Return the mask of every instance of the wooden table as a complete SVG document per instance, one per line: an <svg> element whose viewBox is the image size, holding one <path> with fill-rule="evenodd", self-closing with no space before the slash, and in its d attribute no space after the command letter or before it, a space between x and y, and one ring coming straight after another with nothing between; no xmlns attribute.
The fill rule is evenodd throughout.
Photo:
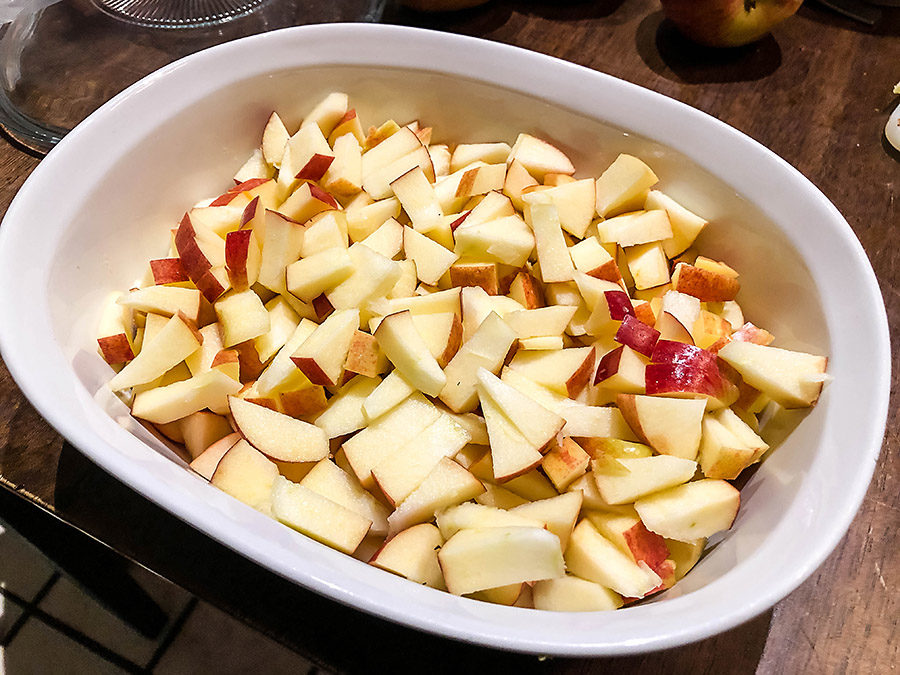
<svg viewBox="0 0 900 675"><path fill-rule="evenodd" d="M900 591L900 415L893 405L881 459L866 499L846 538L815 575L774 609L730 632L683 648L631 658L591 660L542 660L456 644L373 619L310 594L259 568L198 533L134 493L82 457L35 413L5 371L0 367L0 480L6 489L0 508L30 509L36 519L47 512L241 618L328 668L345 671L388 672L473 668L551 672L601 672L610 667L630 672L886 673L900 659ZM897 102L890 89L900 77L900 10L889 10L876 30L852 23L811 2L756 46L723 52L692 47L666 22L654 0L598 0L587 2L501 2L456 14L430 17L394 10L388 20L483 37L544 52L629 80L693 105L727 122L774 150L808 176L841 210L865 247L880 281L892 327L895 365L900 331L900 258L896 241L900 218L900 157L882 141L882 129L890 108ZM5 209L38 160L8 144L0 142L0 206ZM894 395L900 378L895 368Z"/></svg>

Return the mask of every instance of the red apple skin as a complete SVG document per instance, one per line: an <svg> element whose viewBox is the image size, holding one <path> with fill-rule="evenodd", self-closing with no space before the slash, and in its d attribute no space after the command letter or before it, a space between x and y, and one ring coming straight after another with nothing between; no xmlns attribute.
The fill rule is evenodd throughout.
<svg viewBox="0 0 900 675"><path fill-rule="evenodd" d="M629 315L624 317L622 323L618 329L614 338L615 341L628 346L637 352L645 356L650 357L653 353L655 347L659 339L660 333L652 327L641 321L634 316Z"/></svg>
<svg viewBox="0 0 900 675"><path fill-rule="evenodd" d="M124 333L98 338L98 344L104 359L108 364L113 365L127 362L134 359L134 354L130 343Z"/></svg>
<svg viewBox="0 0 900 675"><path fill-rule="evenodd" d="M608 352L600 359L594 380L595 385L611 377L617 373L619 369L619 364L625 347L619 347Z"/></svg>
<svg viewBox="0 0 900 675"><path fill-rule="evenodd" d="M651 363L646 367L645 376L646 395L659 395L683 393L688 393L704 395L718 399L724 397L731 384L723 378L715 364L697 363L693 364L677 363Z"/></svg>
<svg viewBox="0 0 900 675"><path fill-rule="evenodd" d="M318 319L321 321L328 317L334 310L334 307L325 295L321 294L312 300L312 305Z"/></svg>
<svg viewBox="0 0 900 675"><path fill-rule="evenodd" d="M175 236L175 244L185 272L198 289L208 301L212 303L226 291L210 271L212 266L198 245L196 239L196 232L191 222L189 214L186 213L183 217Z"/></svg>
<svg viewBox="0 0 900 675"><path fill-rule="evenodd" d="M681 342L668 340L658 340L650 356L652 363L697 365L701 364L715 366L718 357L701 348Z"/></svg>
<svg viewBox="0 0 900 675"><path fill-rule="evenodd" d="M649 531L642 522L639 522L623 533L626 542L636 561L643 561L655 572L664 577L659 572L660 567L668 557L669 551L664 538L657 534Z"/></svg>
<svg viewBox="0 0 900 675"><path fill-rule="evenodd" d="M467 211L456 219L450 224L451 231L455 232L458 227L463 224L463 223L471 212L472 211Z"/></svg>
<svg viewBox="0 0 900 675"><path fill-rule="evenodd" d="M149 262L155 285L160 285L172 283L187 282L189 278L184 269L180 258L163 258L149 261Z"/></svg>
<svg viewBox="0 0 900 675"><path fill-rule="evenodd" d="M232 287L239 291L249 288L249 280L247 274L247 263L254 230L247 229L229 232L226 236L225 243L225 252L226 268Z"/></svg>
<svg viewBox="0 0 900 675"><path fill-rule="evenodd" d="M230 349L237 352L240 368L240 376L241 382L248 382L255 381L265 368L265 364L260 361L258 352L252 339L235 345Z"/></svg>
<svg viewBox="0 0 900 675"><path fill-rule="evenodd" d="M769 33L772 27L794 14L802 4L802 0L660 0L664 13L686 36L703 45L714 47L736 47L754 42Z"/></svg>
<svg viewBox="0 0 900 675"><path fill-rule="evenodd" d="M262 210L259 209L260 201L259 196L255 196L247 205L242 213L240 221L240 228L243 229L257 216L262 216L264 212L257 212Z"/></svg>
<svg viewBox="0 0 900 675"><path fill-rule="evenodd" d="M334 156L330 155L324 155L316 153L308 161L300 171L296 174L295 178L301 180L319 181L326 172L334 160Z"/></svg>
<svg viewBox="0 0 900 675"><path fill-rule="evenodd" d="M313 184L309 184L310 194L316 199L324 203L328 204L331 208L336 209L340 208L333 196L324 190Z"/></svg>
<svg viewBox="0 0 900 675"><path fill-rule="evenodd" d="M614 320L621 321L627 316L635 317L634 309L631 301L626 292L620 291L605 291L604 295L609 308L610 317Z"/></svg>

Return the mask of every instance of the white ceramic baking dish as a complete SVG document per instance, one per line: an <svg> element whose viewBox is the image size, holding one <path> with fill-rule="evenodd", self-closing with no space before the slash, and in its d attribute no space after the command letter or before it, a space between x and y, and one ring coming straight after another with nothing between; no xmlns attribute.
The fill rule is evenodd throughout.
<svg viewBox="0 0 900 675"><path fill-rule="evenodd" d="M398 27L366 25L325 25L288 29L230 43L186 58L142 80L94 113L42 161L17 195L0 227L0 343L3 358L25 394L49 422L98 465L194 527L284 577L342 603L415 628L497 648L560 655L618 655L681 645L733 627L770 608L811 574L844 536L870 482L883 437L889 395L890 355L886 317L877 282L861 246L835 207L795 169L753 140L695 109L618 79L536 53L476 39ZM703 250L728 261L742 273L741 301L748 318L776 334L780 346L829 354L833 380L820 401L743 488L743 507L733 528L680 584L652 601L616 612L581 614L546 613L479 603L416 585L322 546L250 509L204 482L133 420L104 387L112 372L96 354L95 329L101 300L111 289L124 289L138 276L186 207L220 191L257 143L264 122L274 108L293 126L316 100L331 90L348 91L364 122L420 120L435 127L438 138L512 141L519 130L550 138L567 152L585 175L598 174L621 150L643 157L657 172L666 191L713 222L701 239Z"/></svg>

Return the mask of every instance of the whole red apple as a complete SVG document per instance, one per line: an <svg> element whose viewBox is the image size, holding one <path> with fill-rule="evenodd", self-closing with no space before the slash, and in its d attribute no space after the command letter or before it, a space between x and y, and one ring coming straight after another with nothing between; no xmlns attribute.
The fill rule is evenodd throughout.
<svg viewBox="0 0 900 675"><path fill-rule="evenodd" d="M799 8L803 0L660 0L667 17L686 35L696 42L712 47L731 47L743 45L757 40L767 34L773 26L794 14Z"/></svg>

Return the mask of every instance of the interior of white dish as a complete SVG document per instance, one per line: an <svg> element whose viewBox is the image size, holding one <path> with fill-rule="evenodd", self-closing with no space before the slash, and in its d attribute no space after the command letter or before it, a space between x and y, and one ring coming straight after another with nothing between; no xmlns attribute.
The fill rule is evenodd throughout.
<svg viewBox="0 0 900 675"><path fill-rule="evenodd" d="M178 516L271 569L335 599L423 629L506 648L562 654L612 654L673 645L727 628L765 609L809 574L841 536L851 515L844 501L830 499L830 490L845 477L844 449L859 439L856 420L879 421L888 391L859 378L866 357L856 351L861 339L882 359L884 342L864 256L833 206L794 170L743 136L670 101L576 67L496 45L455 49L466 39L384 27L363 29L344 45L332 46L339 27L303 29L225 49L209 79L200 59L147 81L100 111L48 158L10 210L9 220L34 218L37 235L18 221L7 242L24 250L12 273L40 289L26 327L39 337L13 345L26 356L7 363L39 410L95 461ZM366 124L417 119L435 128L436 139L512 142L520 130L550 139L570 155L580 175L597 175L622 151L647 160L660 177L660 188L712 221L698 248L726 261L741 272L741 302L747 318L775 333L778 345L830 355L835 384L742 489L743 507L734 527L680 584L650 603L612 613L584 615L548 614L478 603L417 586L324 547L255 512L208 485L132 419L104 387L112 373L95 352L95 330L102 301L111 290L126 289L143 274L148 258L165 255L167 234L190 204L228 188L232 175L258 143L264 123L274 108L293 126L319 97L332 90L346 91ZM866 436L864 465L851 472L853 510L875 464ZM411 49L426 47L432 71L401 68ZM329 63L367 63L376 65L316 65L309 40L333 51ZM858 301L855 317L871 334L856 336L843 309ZM268 62L294 65L265 71ZM487 63L483 81L470 79ZM228 75L243 68L253 76Z"/></svg>

